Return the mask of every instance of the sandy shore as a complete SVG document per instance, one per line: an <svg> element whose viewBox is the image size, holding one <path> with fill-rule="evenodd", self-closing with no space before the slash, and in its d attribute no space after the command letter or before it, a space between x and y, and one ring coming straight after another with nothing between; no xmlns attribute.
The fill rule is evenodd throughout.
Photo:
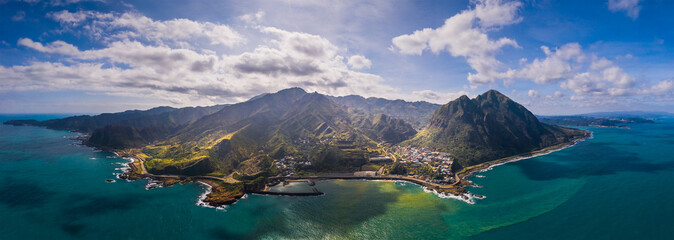
<svg viewBox="0 0 674 240"><path fill-rule="evenodd" d="M570 142L564 143L538 150L527 153L520 154L491 161L469 167L465 168L459 172L454 175L457 180L458 181L454 184L461 185L467 184L472 185L472 182L468 181L467 178L471 177L474 173L479 172L484 172L492 169L493 167L513 162L519 161L544 155L554 152L562 150L573 146L579 142L592 137L592 133L587 130L586 135L581 137L577 138Z"/></svg>

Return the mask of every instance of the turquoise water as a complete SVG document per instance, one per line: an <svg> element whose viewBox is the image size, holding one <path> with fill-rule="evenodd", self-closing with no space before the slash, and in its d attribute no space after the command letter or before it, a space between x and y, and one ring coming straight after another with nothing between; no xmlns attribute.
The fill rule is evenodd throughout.
<svg viewBox="0 0 674 240"><path fill-rule="evenodd" d="M499 166L472 179L483 187L470 190L487 197L473 205L451 199L442 199L408 183L357 181L325 181L316 183L316 187L327 195L314 197L250 196L223 210L195 206L204 188L197 183L145 190L146 180L128 182L121 180L109 184L104 180L113 178L125 160L75 143L70 138L78 134L33 127L0 126L0 239L281 239L285 238L334 239L632 239L674 239L674 156L674 121L670 119L653 124L631 125L632 129L590 128L595 137L573 147L547 155ZM4 115L0 120L27 118L19 115ZM289 185L293 189L301 189L302 185Z"/></svg>

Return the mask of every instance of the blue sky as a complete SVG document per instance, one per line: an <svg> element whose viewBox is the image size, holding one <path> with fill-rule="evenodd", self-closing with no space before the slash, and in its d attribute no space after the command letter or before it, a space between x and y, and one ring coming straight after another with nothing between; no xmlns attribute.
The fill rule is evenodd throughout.
<svg viewBox="0 0 674 240"><path fill-rule="evenodd" d="M496 89L516 100L537 114L556 115L619 110L674 111L674 19L670 13L674 2L653 0L565 1L517 1L495 0L456 1L156 1L88 1L84 0L20 1L0 1L0 113L95 113L149 108L160 105L187 106L240 102L259 94L295 86L331 95L357 95L446 103L463 94L473 97L489 89Z"/></svg>

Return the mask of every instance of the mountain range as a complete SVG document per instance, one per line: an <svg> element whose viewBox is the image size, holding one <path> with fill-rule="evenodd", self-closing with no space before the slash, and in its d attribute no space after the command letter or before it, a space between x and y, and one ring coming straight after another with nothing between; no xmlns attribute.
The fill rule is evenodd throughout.
<svg viewBox="0 0 674 240"><path fill-rule="evenodd" d="M246 174L270 173L272 160L290 156L312 163L306 171L327 172L357 171L366 163L368 158L384 154L381 147L396 145L426 147L451 153L458 167L465 167L502 157L518 154L570 141L585 132L578 130L543 124L528 110L497 91L491 90L473 99L463 96L444 105L356 96L333 97L317 93L308 93L299 88L290 88L274 93L260 95L241 103L208 107L182 108L159 107L144 111L138 110L92 116L79 116L45 121L25 120L9 121L5 124L43 126L48 128L72 130L89 134L86 144L110 150L126 150L146 159L145 164L151 173L195 175L239 173Z"/></svg>
<svg viewBox="0 0 674 240"><path fill-rule="evenodd" d="M356 95L347 95L349 96L330 97L332 100L349 108L366 113L373 114L384 114L394 118L402 119L413 126L417 129L421 129L427 125L434 111L438 109L441 105L423 101L409 102L402 100L391 100L380 98L373 98L375 97L366 98Z"/></svg>

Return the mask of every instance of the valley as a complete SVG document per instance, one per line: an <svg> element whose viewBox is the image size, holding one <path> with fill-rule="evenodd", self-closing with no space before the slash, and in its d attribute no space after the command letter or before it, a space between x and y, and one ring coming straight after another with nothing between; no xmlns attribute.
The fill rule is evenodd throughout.
<svg viewBox="0 0 674 240"><path fill-rule="evenodd" d="M585 131L540 123L528 110L497 91L491 90L473 99L463 96L442 106L421 102L406 102L401 100L367 99L358 96L334 97L316 93L308 93L299 88L290 88L274 93L265 94L237 104L178 109L164 107L147 110L89 116L79 116L42 122L33 120L12 120L5 124L42 126L48 128L72 130L88 134L83 143L135 160L130 163L131 170L121 176L127 179L153 178L161 185L198 181L211 186L211 192L204 201L213 206L233 203L247 192L263 193L269 187L287 180L357 179L409 181L441 194L452 195L467 201L473 197L464 188L473 184L465 180L473 172L486 169L494 165L563 148L590 135Z"/></svg>

